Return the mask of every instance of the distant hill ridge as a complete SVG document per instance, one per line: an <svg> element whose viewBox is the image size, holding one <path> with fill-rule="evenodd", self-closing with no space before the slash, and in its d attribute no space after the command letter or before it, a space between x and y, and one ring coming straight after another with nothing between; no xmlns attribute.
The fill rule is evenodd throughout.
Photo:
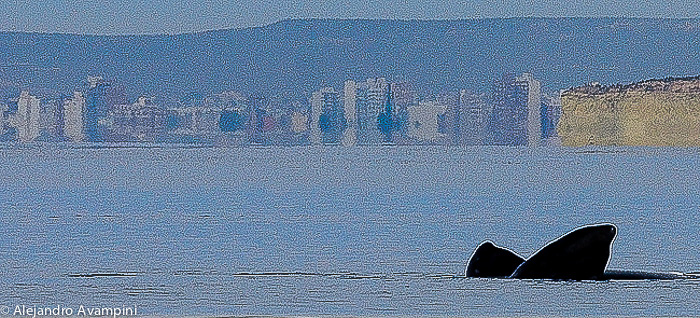
<svg viewBox="0 0 700 318"><path fill-rule="evenodd" d="M32 89L42 88L65 93L84 88L84 82L88 75L98 75L125 87L131 98L141 94L165 97L178 97L189 92L208 94L229 90L275 96L302 98L325 84L340 88L344 80L383 76L392 81L412 81L423 94L452 91L463 88L479 91L487 91L493 81L506 73L532 72L543 83L545 90L555 91L591 82L628 83L647 78L681 77L700 74L700 19L606 18L506 18L500 19L448 20L344 20L332 19L286 20L260 27L218 30L172 35L138 35L110 36L0 32L0 78L6 86L8 82Z"/></svg>

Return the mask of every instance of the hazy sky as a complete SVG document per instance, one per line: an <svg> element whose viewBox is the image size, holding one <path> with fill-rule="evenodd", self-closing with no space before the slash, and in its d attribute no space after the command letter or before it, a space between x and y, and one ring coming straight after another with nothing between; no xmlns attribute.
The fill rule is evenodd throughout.
<svg viewBox="0 0 700 318"><path fill-rule="evenodd" d="M298 0L240 0L236 1L210 0L196 1L162 0L0 0L0 30L105 34L179 33L215 29L263 25L287 18L327 17L332 18L438 19L450 19L492 17L535 16L623 16L646 17L700 17L700 0L643 0L633 1L611 0L592 1L576 0L506 0L498 1L476 0L472 1L462 0L423 1L415 0L369 0L365 1L327 0L304 1Z"/></svg>

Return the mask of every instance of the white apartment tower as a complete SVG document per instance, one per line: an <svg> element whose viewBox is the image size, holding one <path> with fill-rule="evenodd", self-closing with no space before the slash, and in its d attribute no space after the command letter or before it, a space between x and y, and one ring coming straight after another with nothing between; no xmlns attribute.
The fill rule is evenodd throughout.
<svg viewBox="0 0 700 318"><path fill-rule="evenodd" d="M311 124L310 122L311 140L311 144L321 144L322 138L321 134L322 132L319 124L322 113L327 112L338 111L339 105L339 94L331 87L325 87L313 93L310 100L311 108Z"/></svg>
<svg viewBox="0 0 700 318"><path fill-rule="evenodd" d="M346 120L348 124L348 128L343 140L343 144L348 145L353 145L357 142L365 144L380 143L382 139L381 134L377 126L377 119L379 115L385 108L389 84L385 78L370 78L363 82L355 82L350 80L345 82L344 97L345 99L344 104Z"/></svg>
<svg viewBox="0 0 700 318"><path fill-rule="evenodd" d="M487 118L490 110L486 102L487 98L486 94L475 94L465 90L460 90L458 103L459 105L459 143L466 145L479 145L484 142Z"/></svg>
<svg viewBox="0 0 700 318"><path fill-rule="evenodd" d="M16 127L19 141L24 142L30 142L36 139L39 135L39 128L40 110L39 106L40 100L34 96L30 95L27 91L22 91L18 100L17 109L14 119L14 126Z"/></svg>
<svg viewBox="0 0 700 318"><path fill-rule="evenodd" d="M524 73L517 78L517 81L524 83L527 87L528 96L527 99L527 141L528 147L535 147L540 144L542 124L540 111L541 103L541 85L539 81L535 79L531 73Z"/></svg>
<svg viewBox="0 0 700 318"><path fill-rule="evenodd" d="M357 141L357 117L356 104L357 84L351 80L347 80L344 85L344 110L347 127L345 131L343 136L342 143L345 146L354 146Z"/></svg>
<svg viewBox="0 0 700 318"><path fill-rule="evenodd" d="M83 121L83 115L85 107L85 98L81 92L75 92L73 97L64 101L64 134L71 142L79 142L84 140Z"/></svg>

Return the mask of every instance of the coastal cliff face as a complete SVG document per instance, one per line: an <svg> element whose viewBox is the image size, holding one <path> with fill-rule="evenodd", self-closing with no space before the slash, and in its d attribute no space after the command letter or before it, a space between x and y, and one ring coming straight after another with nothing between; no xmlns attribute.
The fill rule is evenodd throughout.
<svg viewBox="0 0 700 318"><path fill-rule="evenodd" d="M613 146L700 146L700 77L691 78L652 80L626 85L603 86L595 84L574 88L561 93L562 115L557 128L563 146L583 146L590 145Z"/></svg>

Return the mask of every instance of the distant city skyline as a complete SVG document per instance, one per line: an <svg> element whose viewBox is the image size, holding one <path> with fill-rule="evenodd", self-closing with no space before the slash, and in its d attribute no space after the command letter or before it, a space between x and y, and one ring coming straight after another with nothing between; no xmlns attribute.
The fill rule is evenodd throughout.
<svg viewBox="0 0 700 318"><path fill-rule="evenodd" d="M247 0L232 2L211 0L192 3L174 0L133 1L121 0L94 0L89 2L64 0L24 1L11 0L0 2L0 31L11 31L113 35L118 34L175 34L227 28L239 28L265 25L286 19L319 18L414 19L460 19L514 17L645 17L668 18L700 18L700 0L686 1L679 0L657 1L646 0L632 1L609 0L582 2L570 0L559 1L549 0L537 1L526 0L478 1L454 0L443 1L393 0L380 0L368 2L348 2L336 0L318 2L293 0L270 1Z"/></svg>
<svg viewBox="0 0 700 318"><path fill-rule="evenodd" d="M49 97L34 96L24 89L17 98L0 99L0 142L182 142L208 143L215 145L378 145L383 144L404 145L427 144L460 145L519 145L538 146L542 140L553 137L543 133L559 116L557 99L550 99L541 104L540 82L528 72L520 76L504 75L489 95L471 94L465 89L441 95L419 97L410 82L391 82L382 77L358 81L346 80L342 92L326 85L312 93L307 103L271 99L260 93L248 95L230 91L175 103L156 104L151 97L142 96L130 104L113 83L100 77L88 76L89 87L83 92L76 90L71 98L67 94Z"/></svg>

